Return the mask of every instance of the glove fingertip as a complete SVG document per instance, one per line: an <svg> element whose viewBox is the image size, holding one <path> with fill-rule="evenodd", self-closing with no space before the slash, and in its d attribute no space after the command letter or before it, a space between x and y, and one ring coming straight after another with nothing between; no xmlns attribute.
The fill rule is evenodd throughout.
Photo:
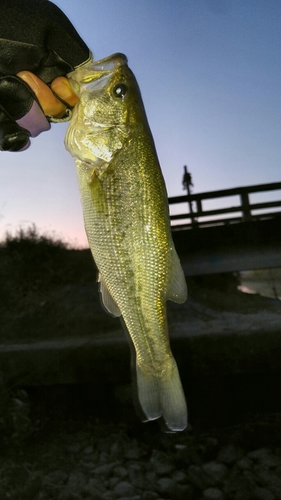
<svg viewBox="0 0 281 500"><path fill-rule="evenodd" d="M28 131L19 127L16 123L11 121L6 120L1 122L0 123L1 127L0 132L0 150L14 152L18 151L22 151L28 148L30 144L30 135Z"/></svg>
<svg viewBox="0 0 281 500"><path fill-rule="evenodd" d="M2 151L13 152L20 152L25 150L29 148L30 144L30 140L29 135L27 135L23 133L17 133L10 135L6 135L0 142L0 148Z"/></svg>
<svg viewBox="0 0 281 500"><path fill-rule="evenodd" d="M37 102L36 103L35 99L28 113L24 116L16 121L19 126L27 129L30 133L31 137L36 137L41 133L50 129L50 124L45 116Z"/></svg>

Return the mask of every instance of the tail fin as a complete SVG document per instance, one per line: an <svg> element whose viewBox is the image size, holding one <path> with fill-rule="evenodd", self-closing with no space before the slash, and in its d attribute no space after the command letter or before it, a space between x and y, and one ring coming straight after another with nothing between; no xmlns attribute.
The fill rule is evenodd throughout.
<svg viewBox="0 0 281 500"><path fill-rule="evenodd" d="M169 369L169 375L157 375L145 374L138 365L136 364L138 393L139 401L143 411L148 420L154 420L162 416L168 428L172 431L181 431L185 429L187 425L187 409L183 390L175 360L171 358L171 369Z"/></svg>

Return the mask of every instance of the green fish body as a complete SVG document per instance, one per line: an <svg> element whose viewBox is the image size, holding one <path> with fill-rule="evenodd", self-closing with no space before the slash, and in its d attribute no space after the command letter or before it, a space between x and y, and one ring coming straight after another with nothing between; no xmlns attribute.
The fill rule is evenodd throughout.
<svg viewBox="0 0 281 500"><path fill-rule="evenodd" d="M127 58L120 53L99 61L89 63L70 74L70 83L80 99L76 106L66 136L66 147L75 158L86 231L92 253L99 271L100 290L104 307L114 316L122 316L135 348L138 397L146 421L163 417L168 428L173 431L182 430L187 426L187 409L176 363L170 349L165 302L169 299L180 303L186 300L187 294L185 278L172 240L166 189L136 79L127 65Z"/></svg>

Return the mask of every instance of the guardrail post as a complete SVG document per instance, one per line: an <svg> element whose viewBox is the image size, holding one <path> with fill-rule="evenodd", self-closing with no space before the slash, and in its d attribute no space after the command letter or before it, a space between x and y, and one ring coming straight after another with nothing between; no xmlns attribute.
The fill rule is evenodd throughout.
<svg viewBox="0 0 281 500"><path fill-rule="evenodd" d="M197 199L196 201L197 207L197 214L199 217L202 213L202 203L201 199Z"/></svg>
<svg viewBox="0 0 281 500"><path fill-rule="evenodd" d="M252 220L251 210L250 208L249 197L248 192L244 191L242 191L240 196L241 198L242 211L243 215L243 219L244 221L248 221Z"/></svg>

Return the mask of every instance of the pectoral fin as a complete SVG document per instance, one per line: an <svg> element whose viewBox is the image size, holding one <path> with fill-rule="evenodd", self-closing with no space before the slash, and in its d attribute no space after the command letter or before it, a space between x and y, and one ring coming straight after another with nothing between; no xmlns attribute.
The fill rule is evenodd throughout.
<svg viewBox="0 0 281 500"><path fill-rule="evenodd" d="M184 273L182 268L180 262L179 258L174 248L172 250L171 266L170 273L170 282L167 291L167 300L171 300L178 303L184 303L187 299L187 287Z"/></svg>
<svg viewBox="0 0 281 500"><path fill-rule="evenodd" d="M101 302L106 311L111 315L115 317L120 317L121 313L119 308L114 300L111 295L100 273L98 278L99 284L99 290L100 294Z"/></svg>

